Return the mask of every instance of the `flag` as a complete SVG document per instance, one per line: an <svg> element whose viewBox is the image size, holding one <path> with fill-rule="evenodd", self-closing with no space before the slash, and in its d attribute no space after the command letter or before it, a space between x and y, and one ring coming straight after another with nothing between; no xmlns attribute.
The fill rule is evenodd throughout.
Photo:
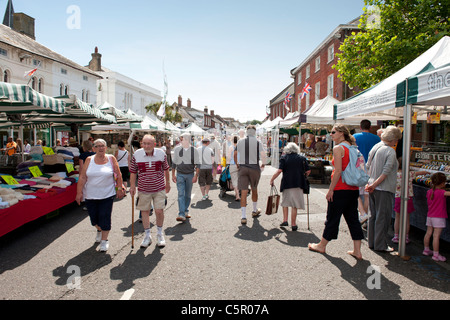
<svg viewBox="0 0 450 320"><path fill-rule="evenodd" d="M312 89L310 85L308 84L310 83L306 83L302 91L301 99L303 99Z"/></svg>
<svg viewBox="0 0 450 320"><path fill-rule="evenodd" d="M25 72L24 77L24 78L31 77L37 70L37 68L30 70Z"/></svg>
<svg viewBox="0 0 450 320"><path fill-rule="evenodd" d="M164 68L164 62L163 65L164 83L164 96L160 107L157 113L158 116L163 117L165 116L166 112L166 101L168 92L168 88L167 79Z"/></svg>
<svg viewBox="0 0 450 320"><path fill-rule="evenodd" d="M292 95L288 92L286 92L286 96L284 102L284 107L289 111L290 111L289 107L289 103L292 98Z"/></svg>

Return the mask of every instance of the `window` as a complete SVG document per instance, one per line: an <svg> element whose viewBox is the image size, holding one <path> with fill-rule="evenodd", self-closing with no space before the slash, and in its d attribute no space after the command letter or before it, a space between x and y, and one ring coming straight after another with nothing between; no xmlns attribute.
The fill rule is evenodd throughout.
<svg viewBox="0 0 450 320"><path fill-rule="evenodd" d="M64 84L61 83L60 86L60 96L63 96L64 94Z"/></svg>
<svg viewBox="0 0 450 320"><path fill-rule="evenodd" d="M319 100L320 98L320 82L317 82L315 85L315 101Z"/></svg>
<svg viewBox="0 0 450 320"><path fill-rule="evenodd" d="M85 96L85 100L86 98L85 102L89 103L90 95L89 89L88 91L87 89Z"/></svg>
<svg viewBox="0 0 450 320"><path fill-rule="evenodd" d="M33 90L36 90L37 88L37 83L38 85L37 80L37 78L36 77L32 77L31 82L31 86Z"/></svg>
<svg viewBox="0 0 450 320"><path fill-rule="evenodd" d="M35 66L39 66L41 63L41 61L37 59L33 59L33 65Z"/></svg>
<svg viewBox="0 0 450 320"><path fill-rule="evenodd" d="M83 88L82 93L82 101L85 101L85 91Z"/></svg>
<svg viewBox="0 0 450 320"><path fill-rule="evenodd" d="M328 76L327 81L327 95L332 96L333 98L334 88L334 75L332 74Z"/></svg>
<svg viewBox="0 0 450 320"><path fill-rule="evenodd" d="M297 85L299 86L301 84L302 80L301 81L302 76L302 72L299 72L297 76Z"/></svg>
<svg viewBox="0 0 450 320"><path fill-rule="evenodd" d="M38 82L38 91L39 93L43 93L43 90L44 82L43 78L40 78Z"/></svg>
<svg viewBox="0 0 450 320"><path fill-rule="evenodd" d="M0 48L0 55L6 56L7 57L8 55L7 52L8 54L7 50L6 50L2 48Z"/></svg>
<svg viewBox="0 0 450 320"><path fill-rule="evenodd" d="M84 81L88 81L88 77L85 75L83 75L83 79Z"/></svg>
<svg viewBox="0 0 450 320"><path fill-rule="evenodd" d="M315 72L318 72L320 69L320 56L318 56L315 60Z"/></svg>
<svg viewBox="0 0 450 320"><path fill-rule="evenodd" d="M332 61L333 59L334 61L334 44L330 46L327 51L328 61L327 61L328 63Z"/></svg>
<svg viewBox="0 0 450 320"><path fill-rule="evenodd" d="M67 69L61 68L61 74L67 75Z"/></svg>
<svg viewBox="0 0 450 320"><path fill-rule="evenodd" d="M305 79L308 79L310 76L310 66L309 64L306 68L305 73Z"/></svg>
<svg viewBox="0 0 450 320"><path fill-rule="evenodd" d="M64 93L65 95L69 95L69 87L67 84L64 88Z"/></svg>
<svg viewBox="0 0 450 320"><path fill-rule="evenodd" d="M308 107L309 109L310 103L310 94L307 94L304 99L305 99L306 107L305 111Z"/></svg>

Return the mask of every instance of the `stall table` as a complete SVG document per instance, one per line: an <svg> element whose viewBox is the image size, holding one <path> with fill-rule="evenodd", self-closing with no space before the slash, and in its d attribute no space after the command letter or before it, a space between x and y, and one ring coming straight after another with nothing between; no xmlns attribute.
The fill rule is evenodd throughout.
<svg viewBox="0 0 450 320"><path fill-rule="evenodd" d="M38 198L19 201L18 203L8 208L0 209L0 237L27 223L37 219L65 206L75 201L77 190L77 182L65 188L64 192L54 195L44 199L40 199Z"/></svg>

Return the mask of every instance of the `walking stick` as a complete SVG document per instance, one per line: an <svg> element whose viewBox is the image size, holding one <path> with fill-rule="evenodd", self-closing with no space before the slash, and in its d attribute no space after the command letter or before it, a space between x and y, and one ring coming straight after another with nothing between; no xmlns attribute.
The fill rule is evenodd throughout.
<svg viewBox="0 0 450 320"><path fill-rule="evenodd" d="M310 230L309 221L309 194L307 194L307 226L308 230Z"/></svg>
<svg viewBox="0 0 450 320"><path fill-rule="evenodd" d="M134 249L134 195L132 195L132 222L131 226L132 240L132 249Z"/></svg>

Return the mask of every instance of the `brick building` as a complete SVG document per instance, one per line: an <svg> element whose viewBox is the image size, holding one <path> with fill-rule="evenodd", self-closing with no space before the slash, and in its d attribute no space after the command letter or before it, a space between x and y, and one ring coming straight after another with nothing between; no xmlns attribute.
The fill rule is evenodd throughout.
<svg viewBox="0 0 450 320"><path fill-rule="evenodd" d="M288 104L289 111L285 106L285 102L286 94L287 92L294 96L294 83L291 83L290 85L285 88L276 96L271 100L270 101L269 110L270 108L270 118L268 119L272 120L278 117L285 118L287 114L289 114L293 108L294 104L294 99L292 98Z"/></svg>
<svg viewBox="0 0 450 320"><path fill-rule="evenodd" d="M331 32L311 54L299 65L295 68L291 70L291 76L294 80L294 96L292 100L291 112L298 111L302 112L309 108L316 100L322 99L329 95L340 101L344 100L354 95L354 89L350 88L338 78L338 72L331 67L336 64L337 60L336 54L344 40L354 32L358 32L359 17L346 24L341 24ZM303 89L306 83L310 85L312 89L308 95L300 100Z"/></svg>

